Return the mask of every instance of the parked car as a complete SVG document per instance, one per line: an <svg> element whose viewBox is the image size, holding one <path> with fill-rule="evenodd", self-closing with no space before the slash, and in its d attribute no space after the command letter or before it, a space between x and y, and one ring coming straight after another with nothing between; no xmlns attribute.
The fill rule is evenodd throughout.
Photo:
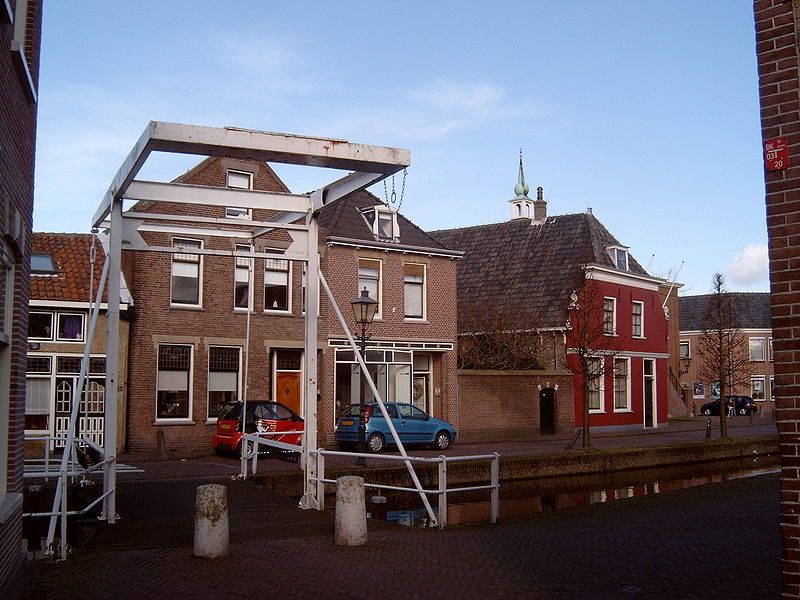
<svg viewBox="0 0 800 600"><path fill-rule="evenodd" d="M412 404L404 403L385 403L388 414L403 444L418 444L431 445L440 450L446 449L455 441L457 434L455 427L447 422L430 416ZM381 452L386 445L395 445L389 427L381 412L378 403L369 403L364 405L366 450L373 453ZM353 448L358 442L358 430L360 419L360 404L353 404L337 420L335 440L342 448Z"/></svg>
<svg viewBox="0 0 800 600"><path fill-rule="evenodd" d="M735 402L735 413L741 415L749 415L757 412L757 406L751 397L747 396L726 396L726 406L731 402ZM702 415L720 415L720 398L717 399L702 405L700 411Z"/></svg>
<svg viewBox="0 0 800 600"><path fill-rule="evenodd" d="M304 420L285 405L276 402L259 400L247 401L247 416L245 429L247 433L263 432L295 432L304 430ZM217 419L216 430L212 443L215 452L219 454L234 452L239 452L242 436L242 401L235 401L223 405ZM270 435L269 438L290 444L297 445L301 443L302 433L288 433L281 435Z"/></svg>

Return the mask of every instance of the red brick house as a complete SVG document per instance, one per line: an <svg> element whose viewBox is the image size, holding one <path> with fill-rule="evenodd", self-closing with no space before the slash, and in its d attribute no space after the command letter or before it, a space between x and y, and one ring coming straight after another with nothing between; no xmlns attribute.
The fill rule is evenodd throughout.
<svg viewBox="0 0 800 600"><path fill-rule="evenodd" d="M603 375L592 384L590 424L594 428L645 428L666 426L669 369L668 320L662 307L665 281L648 275L626 248L590 213L548 216L540 187L536 200L530 199L520 163L520 178L511 201L512 220L493 224L432 232L432 236L449 248L465 252L458 269L459 336L462 341L488 327L484 314L501 315L506 330L539 337L538 368L527 372L533 378L513 392L498 381L494 395L490 387L484 385L484 394L466 394L462 387L460 414L473 413L480 420L481 410L470 411L470 403L495 406L505 427L539 428L542 433L582 426L582 375L571 376L570 368L575 369L573 327L567 326L571 319L571 295L581 284L580 273L582 264L598 291L592 310L602 320L606 357L595 359L603 364ZM461 372L460 382L472 386L472 373ZM479 428L481 423L462 421L462 429Z"/></svg>
<svg viewBox="0 0 800 600"><path fill-rule="evenodd" d="M302 263L282 259L233 257L232 251L283 253L291 243L285 232L268 231L250 241L239 226L250 221L290 221L298 217L268 211L195 205L175 207L140 202L130 210L152 216L138 231L147 244L185 248L185 253L124 252L123 269L136 301L131 327L129 448L133 451L155 451L160 435L170 451L208 451L220 403L232 399L277 399L302 414L303 398L304 297L305 275ZM372 329L367 358L373 378L389 400L411 400L435 414L455 421L457 399L455 365L455 252L449 251L367 192L359 192L323 208L320 213L320 266L342 311L349 317L351 300L366 286L381 304ZM319 442L331 442L337 409L357 401L362 379L332 309L324 295L319 306L318 366ZM266 162L210 157L175 181L184 184L289 192ZM168 232L158 214L178 212L218 221L214 236L185 226L179 235L173 225ZM217 250L219 255L193 255L191 249Z"/></svg>
<svg viewBox="0 0 800 600"><path fill-rule="evenodd" d="M96 297L105 257L102 241L91 234L63 233L34 233L31 250L30 304L28 323L28 343L26 387L25 434L29 437L66 435L74 389L76 385L89 333L91 314L90 298ZM106 307L104 301L101 305L90 355L88 377L79 414L78 432L102 446L104 442L105 419ZM122 319L119 337L120 384L126 389L128 322ZM118 451L124 439L125 395L123 390L123 402L118 415ZM121 308L124 315L131 305L131 299L123 283ZM57 441L54 445L60 448L64 444Z"/></svg>
<svg viewBox="0 0 800 600"><path fill-rule="evenodd" d="M25 377L30 238L32 223L35 149L42 7L41 0L6 0L0 4L0 135L0 598L20 598L23 592L25 555L22 549L22 505L24 449Z"/></svg>
<svg viewBox="0 0 800 600"><path fill-rule="evenodd" d="M775 384L773 368L773 354L772 331L769 294L765 292L730 292L725 294L730 300L733 320L740 332L743 346L742 351L749 359L747 370L749 383L734 387L729 394L750 396L755 400L761 416L772 416L775 405ZM704 381L699 374L703 372L703 356L697 351L704 331L714 327L707 317L708 306L711 295L680 296L680 332L681 382L686 388L695 413L699 414L702 404L710 401L712 394L712 382Z"/></svg>

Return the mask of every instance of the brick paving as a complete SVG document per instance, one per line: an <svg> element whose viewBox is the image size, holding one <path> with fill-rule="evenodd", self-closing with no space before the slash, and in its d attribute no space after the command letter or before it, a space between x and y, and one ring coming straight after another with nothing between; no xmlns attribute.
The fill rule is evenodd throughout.
<svg viewBox="0 0 800 600"><path fill-rule="evenodd" d="M296 510L294 501L248 482L233 482L230 477L238 471L238 462L208 457L200 459L152 462L132 461L145 467L145 475L128 475L120 482L119 509L123 517L115 526L100 525L81 550L63 564L40 560L29 562L26 598L232 598L423 598L650 599L731 599L776 598L780 596L780 540L778 526L778 482L776 474L735 480L660 494L504 519L495 525L483 524L452 527L444 531L402 528L370 520L368 545L358 548L341 548L333 544L333 513ZM230 486L231 556L211 561L191 557L194 487L209 481ZM625 445L640 445L642 434L629 437ZM684 434L693 437L697 432L689 427ZM743 426L741 436L755 432Z"/></svg>

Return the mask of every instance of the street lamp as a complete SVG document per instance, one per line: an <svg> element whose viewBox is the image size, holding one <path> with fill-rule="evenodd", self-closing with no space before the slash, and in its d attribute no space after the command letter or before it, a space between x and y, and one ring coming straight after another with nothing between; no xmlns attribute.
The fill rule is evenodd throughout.
<svg viewBox="0 0 800 600"><path fill-rule="evenodd" d="M351 301L356 324L361 327L359 344L362 358L366 363L366 349L368 338L367 333L367 329L372 322L378 309L378 301L370 297L366 286L361 292L359 297ZM360 379L359 402L358 451L361 455L366 452L365 431L366 433L365 416L364 391L363 379ZM360 466L366 466L366 460L362 455L357 458L356 464Z"/></svg>

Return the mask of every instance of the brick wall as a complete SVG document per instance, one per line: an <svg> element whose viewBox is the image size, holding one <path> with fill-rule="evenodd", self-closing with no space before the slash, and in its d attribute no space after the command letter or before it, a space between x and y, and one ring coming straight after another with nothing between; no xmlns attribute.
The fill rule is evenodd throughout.
<svg viewBox="0 0 800 600"><path fill-rule="evenodd" d="M572 433L575 427L572 381L572 376L562 371L498 371L462 370L458 373L460 412L459 433L460 439L496 438L506 436L540 436L540 413L539 390L545 388L556 388L556 433L561 435Z"/></svg>
<svg viewBox="0 0 800 600"><path fill-rule="evenodd" d="M30 100L28 86L10 51L14 34L14 26L0 19L0 113L0 233L13 252L15 265L12 343L9 350L11 366L11 379L0 381L3 388L10 391L9 407L0 406L0 410L7 411L9 416L6 490L14 495L22 492L25 391L25 371L27 332L27 311L29 292L29 257L32 220L35 145L37 104ZM24 556L21 550L21 504L0 525L0 597L9 598L22 596ZM38 88L39 53L41 34L41 2L32 0L28 3L26 50L26 58L34 86ZM10 5L13 14L19 3L26 0L11 0ZM2 289L3 302L10 290Z"/></svg>
<svg viewBox="0 0 800 600"><path fill-rule="evenodd" d="M783 547L782 561L783 583L783 598L800 598L800 357L796 350L800 327L800 227L800 103L798 95L798 20L800 9L796 0L756 0L754 4L762 134L764 140L782 136L789 140L789 169L765 172L767 222L769 246L772 316L776 385L776 415L782 458L780 523Z"/></svg>

